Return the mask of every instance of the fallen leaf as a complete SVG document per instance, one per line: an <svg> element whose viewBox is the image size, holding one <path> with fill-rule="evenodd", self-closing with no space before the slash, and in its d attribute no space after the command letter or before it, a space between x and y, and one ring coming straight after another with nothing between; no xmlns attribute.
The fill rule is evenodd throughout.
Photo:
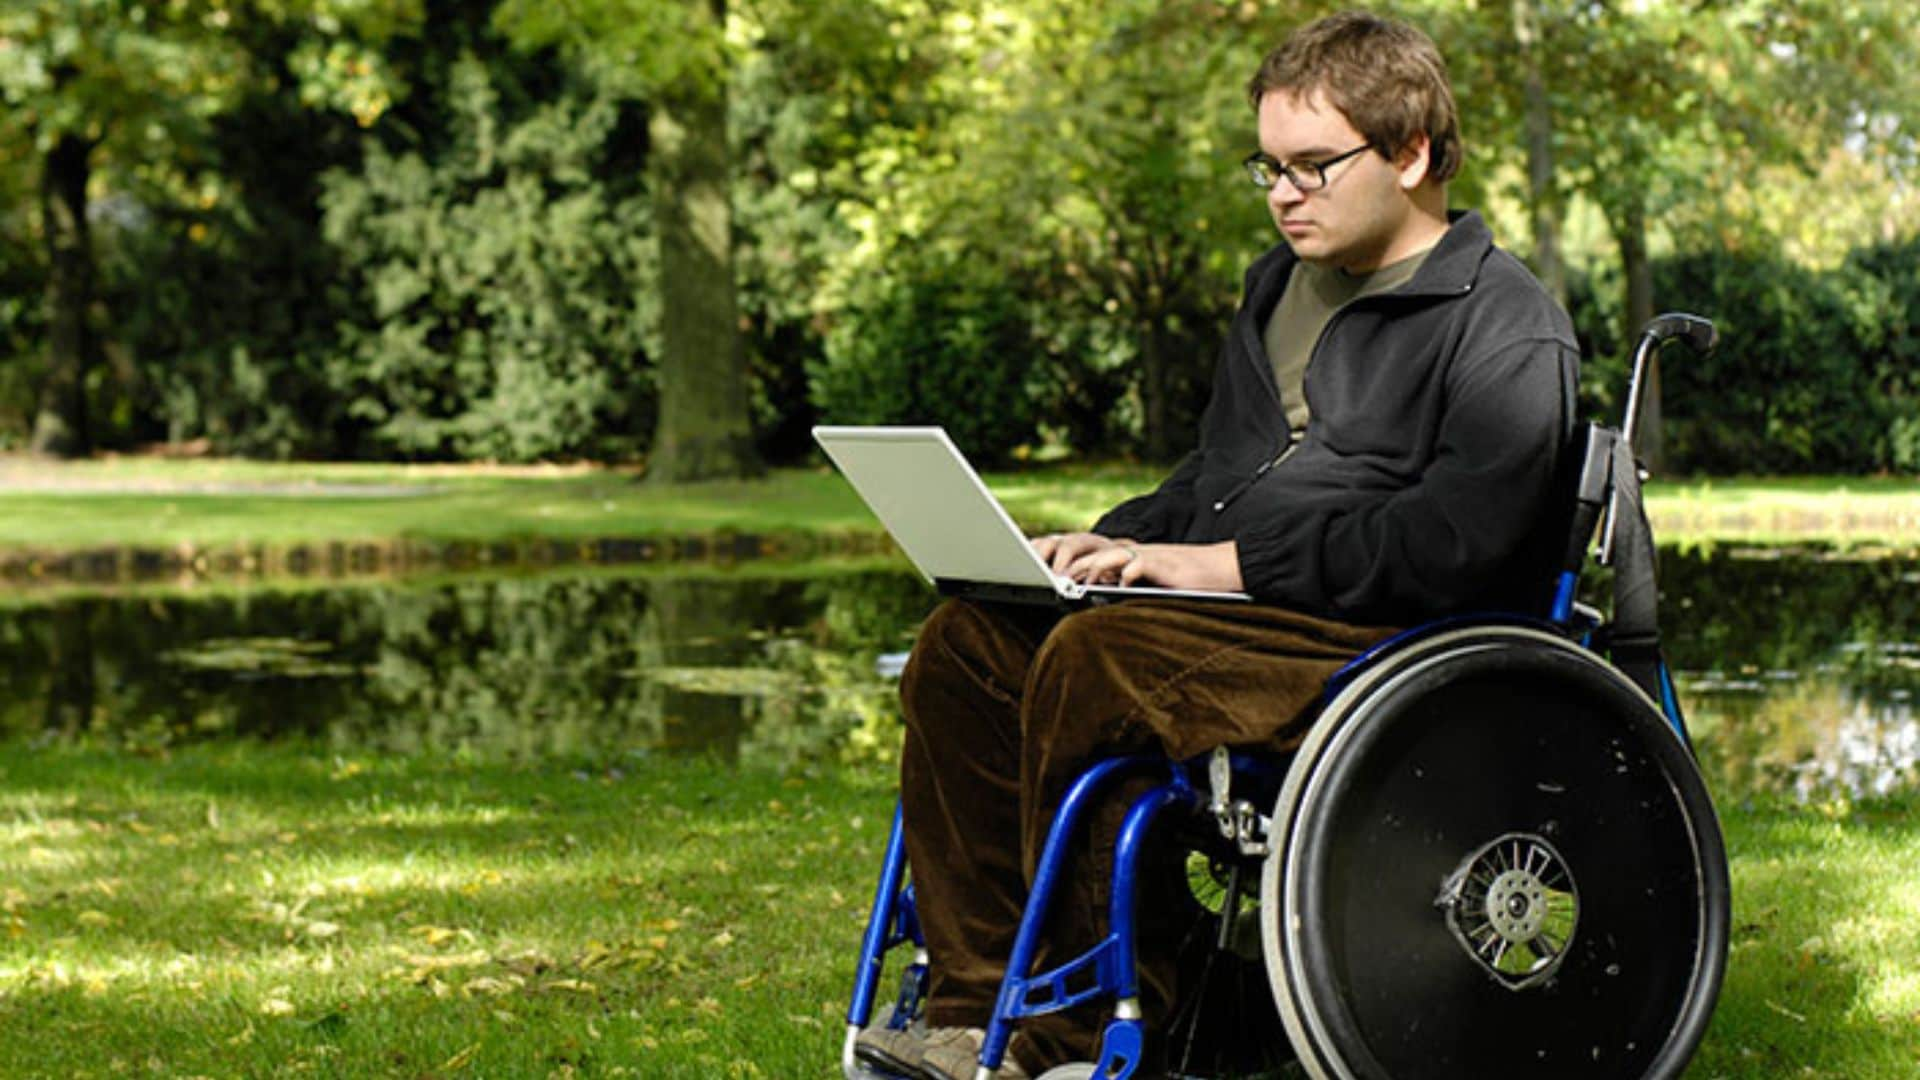
<svg viewBox="0 0 1920 1080"><path fill-rule="evenodd" d="M510 993L516 989L515 981L488 976L479 976L462 984L462 992L470 994L485 994L495 996Z"/></svg>

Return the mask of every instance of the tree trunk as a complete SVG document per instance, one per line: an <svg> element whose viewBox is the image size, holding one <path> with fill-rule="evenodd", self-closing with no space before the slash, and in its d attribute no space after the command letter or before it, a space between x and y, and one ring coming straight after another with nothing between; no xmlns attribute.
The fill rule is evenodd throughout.
<svg viewBox="0 0 1920 1080"><path fill-rule="evenodd" d="M92 638L93 603L84 599L54 605L48 644L49 671L45 709L45 731L73 738L87 733L91 728L98 698L98 683L96 677L96 652Z"/></svg>
<svg viewBox="0 0 1920 1080"><path fill-rule="evenodd" d="M648 608L640 631L656 642L665 669L672 671L721 670L731 661L724 644L746 627L762 625L763 614L739 581L730 579L660 578L648 583ZM667 754L698 757L731 765L740 762L741 750L754 724L745 696L716 687L698 688L668 683L663 691L660 749Z"/></svg>
<svg viewBox="0 0 1920 1080"><path fill-rule="evenodd" d="M1545 80L1537 0L1513 0L1512 7L1525 101L1524 127L1527 152L1528 198L1531 213L1534 246L1533 265L1540 280L1563 309L1569 304L1561 239L1561 210L1553 182L1552 113Z"/></svg>
<svg viewBox="0 0 1920 1080"><path fill-rule="evenodd" d="M1146 457L1152 462L1165 462L1176 456L1177 452L1173 446L1169 420L1169 372L1172 335L1167 331L1166 316L1162 314L1155 317L1146 335L1143 363L1143 377L1141 386Z"/></svg>
<svg viewBox="0 0 1920 1080"><path fill-rule="evenodd" d="M659 416L647 472L651 481L669 483L754 476L764 472L752 439L744 339L741 335L733 267L725 75L717 73L702 86L679 87L653 103L649 124L654 214L660 249L664 354L658 364ZM715 4L716 18L723 15L723 5Z"/></svg>
<svg viewBox="0 0 1920 1080"><path fill-rule="evenodd" d="M1651 265L1647 247L1645 205L1638 193L1629 193L1621 215L1619 238L1626 287L1623 338L1630 350L1636 345L1642 328L1654 317ZM1649 361L1644 381L1635 441L1636 454L1650 471L1657 472L1664 467L1660 370L1657 352Z"/></svg>
<svg viewBox="0 0 1920 1080"><path fill-rule="evenodd" d="M67 457L84 455L91 451L85 392L88 361L94 349L86 316L93 302L95 269L86 209L92 141L75 135L62 135L47 155L41 185L41 211L49 268L45 297L48 326L48 367L41 387L30 447L35 453Z"/></svg>

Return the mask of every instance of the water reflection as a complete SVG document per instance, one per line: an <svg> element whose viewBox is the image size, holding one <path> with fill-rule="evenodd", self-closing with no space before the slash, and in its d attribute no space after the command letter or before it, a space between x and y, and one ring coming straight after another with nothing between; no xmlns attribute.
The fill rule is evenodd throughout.
<svg viewBox="0 0 1920 1080"><path fill-rule="evenodd" d="M706 574L471 579L447 583L197 596L74 597L0 611L0 738L103 740L140 749L188 739L301 735L344 750L465 752L493 756L609 756L638 751L784 764L857 744L853 728L885 718L892 687L872 669L877 653L905 648L932 598L893 568L802 578Z"/></svg>
<svg viewBox="0 0 1920 1080"><path fill-rule="evenodd" d="M1806 801L1867 797L1920 789L1920 772L1915 766L1913 697L1920 680L1920 568L1912 559L1853 560L1827 555L1765 551L1724 551L1712 554L1661 553L1662 628L1705 771L1719 793L1736 796L1758 791L1786 792Z"/></svg>
<svg viewBox="0 0 1920 1080"><path fill-rule="evenodd" d="M897 739L891 678L876 669L876 658L906 649L934 597L896 565L831 568L746 563L734 568L449 581L213 595L89 596L23 601L0 611L0 739L104 740L137 748L191 739L301 735L347 751L458 752L498 756L612 756L642 752L786 766L818 757L887 756ZM1768 553L1664 554L1662 558L1663 628L1708 777L1723 796L1770 789L1818 800L1920 789L1920 723L1913 711L1920 670L1920 571L1911 560L1848 561Z"/></svg>

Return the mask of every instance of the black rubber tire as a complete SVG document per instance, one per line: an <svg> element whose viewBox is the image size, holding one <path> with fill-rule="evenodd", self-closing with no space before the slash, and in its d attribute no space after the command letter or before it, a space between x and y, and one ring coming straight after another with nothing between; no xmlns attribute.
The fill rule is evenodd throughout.
<svg viewBox="0 0 1920 1080"><path fill-rule="evenodd" d="M1444 631L1384 658L1341 691L1297 755L1275 807L1270 855L1262 874L1262 933L1271 988L1288 1033L1310 1075L1329 1077L1669 1077L1680 1073L1706 1030L1724 973L1729 917L1728 871L1717 821L1693 760L1658 708L1616 669L1570 642L1532 627L1484 626ZM1538 985L1515 990L1468 954L1436 901L1448 876L1479 848L1509 833L1538 837L1562 855L1577 884L1579 915L1562 961Z"/></svg>

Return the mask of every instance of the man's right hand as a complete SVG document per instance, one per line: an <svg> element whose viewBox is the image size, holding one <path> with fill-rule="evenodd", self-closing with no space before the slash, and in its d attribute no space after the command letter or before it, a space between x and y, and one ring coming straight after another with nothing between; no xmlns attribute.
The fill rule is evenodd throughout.
<svg viewBox="0 0 1920 1080"><path fill-rule="evenodd" d="M1041 558L1055 574L1064 574L1067 568L1083 556L1112 547L1134 542L1125 538L1110 538L1089 532L1052 534L1035 537L1030 541Z"/></svg>

